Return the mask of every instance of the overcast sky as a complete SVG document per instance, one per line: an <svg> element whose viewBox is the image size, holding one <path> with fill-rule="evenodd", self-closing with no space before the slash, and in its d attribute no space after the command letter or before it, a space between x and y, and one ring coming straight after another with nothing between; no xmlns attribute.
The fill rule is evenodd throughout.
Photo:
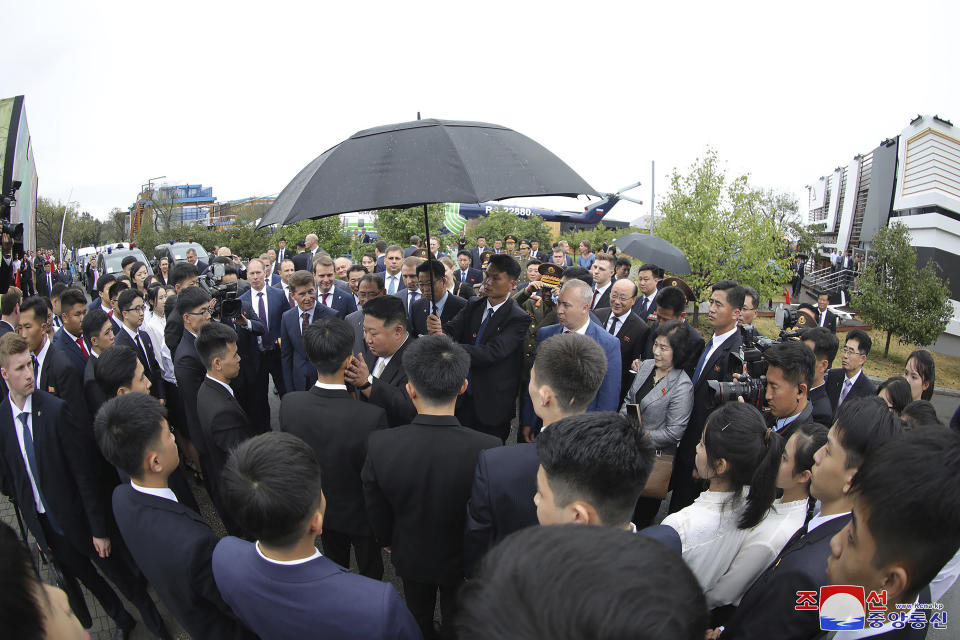
<svg viewBox="0 0 960 640"><path fill-rule="evenodd" d="M149 177L212 186L219 201L278 193L307 162L359 129L423 117L487 121L514 128L550 148L600 191L612 191L639 179L645 183L633 194L649 204L651 160L656 160L658 192L665 191L672 167L684 169L712 145L731 172L750 172L754 185L790 191L805 200L805 185L900 132L916 114L938 114L960 125L957 40L958 2L806 2L786 8L777 2L417 2L286 3L128 2L5 2L0 97L23 94L36 157L40 196L78 201L81 208L101 217L114 207L128 207ZM649 207L621 203L610 217L628 220L647 213Z"/></svg>

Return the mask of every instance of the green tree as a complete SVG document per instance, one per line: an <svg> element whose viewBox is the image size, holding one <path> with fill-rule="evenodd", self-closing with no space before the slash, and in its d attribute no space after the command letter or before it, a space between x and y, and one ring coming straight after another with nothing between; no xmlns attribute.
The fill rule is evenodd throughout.
<svg viewBox="0 0 960 640"><path fill-rule="evenodd" d="M727 278L755 287L763 299L775 295L789 279L790 269L778 217L764 207L764 194L750 186L747 175L728 179L714 150L708 149L704 157L697 160L685 176L674 170L669 191L661 201L656 233L682 250L690 263L691 273L682 276L694 291L698 309L713 283Z"/></svg>
<svg viewBox="0 0 960 640"><path fill-rule="evenodd" d="M103 235L103 222L95 218L88 212L82 213L68 217L65 233L65 243L70 247L79 248L89 246L98 246L102 244L101 239Z"/></svg>
<svg viewBox="0 0 960 640"><path fill-rule="evenodd" d="M954 314L947 281L939 276L929 261L918 271L917 253L911 245L910 233L905 226L898 222L876 232L864 271L858 278L858 290L852 294L852 304L872 326L887 332L883 357L887 357L892 335L897 334L901 344L928 345L936 341Z"/></svg>
<svg viewBox="0 0 960 640"><path fill-rule="evenodd" d="M65 216L68 224L71 217L76 215L76 210L72 204L66 204L60 201L54 202L52 199L40 196L37 201L36 226L36 243L38 248L46 248L59 250L61 227ZM66 237L66 228L64 232ZM65 245L67 241L65 236Z"/></svg>
<svg viewBox="0 0 960 640"><path fill-rule="evenodd" d="M551 236L550 231L541 217L534 215L527 217L520 217L500 207L496 207L486 216L481 218L476 225L468 228L465 234L468 241L468 246L475 246L477 237L484 236L487 240L488 246L492 247L495 239L503 239L507 235L513 234L522 240L538 240L542 248L549 247L551 243Z"/></svg>
<svg viewBox="0 0 960 640"><path fill-rule="evenodd" d="M792 238L796 245L797 253L802 253L814 257L819 255L820 245L820 239L825 230L825 224L820 223L807 227L801 222L795 221L788 224L788 237Z"/></svg>
<svg viewBox="0 0 960 640"><path fill-rule="evenodd" d="M106 242L119 242L128 240L127 215L127 211L117 208L113 208L109 213L106 221L103 226L103 240Z"/></svg>
<svg viewBox="0 0 960 640"><path fill-rule="evenodd" d="M404 247L408 246L410 238L413 234L425 239L423 207L422 205L405 209L382 209L377 212L375 227L378 233L378 239ZM430 226L431 236L439 236L443 219L442 204L429 204L428 209L428 218Z"/></svg>
<svg viewBox="0 0 960 640"><path fill-rule="evenodd" d="M574 261L579 254L579 243L584 240L589 241L593 252L597 253L601 250L603 243L609 244L615 239L633 231L637 231L637 229L623 229L607 228L601 223L592 228L573 232L561 235L561 239L567 240L573 252Z"/></svg>

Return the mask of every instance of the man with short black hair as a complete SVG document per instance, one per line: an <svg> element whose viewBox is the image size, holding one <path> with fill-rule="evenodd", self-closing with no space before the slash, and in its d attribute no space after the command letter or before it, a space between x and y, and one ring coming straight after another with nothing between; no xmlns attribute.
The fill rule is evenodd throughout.
<svg viewBox="0 0 960 640"><path fill-rule="evenodd" d="M94 368L96 383L108 399L113 397L130 393L141 393L148 394L152 383L146 374L141 362L135 356L135 350L127 345L114 345L100 352Z"/></svg>
<svg viewBox="0 0 960 640"><path fill-rule="evenodd" d="M768 426L780 434L785 443L799 426L813 421L812 417L813 407L808 400L808 390L812 384L814 374L815 360L811 351L807 346L795 341L774 344L763 352L763 359L768 363L765 399L770 411L767 420Z"/></svg>
<svg viewBox="0 0 960 640"><path fill-rule="evenodd" d="M420 248L421 241L420 237L416 235L412 235L409 240L410 244L408 248L404 250L404 258L408 257Z"/></svg>
<svg viewBox="0 0 960 640"><path fill-rule="evenodd" d="M877 392L874 384L862 370L869 354L872 344L871 338L864 330L854 329L847 333L842 351L841 368L828 371L825 378L826 391L835 413L845 400L858 397L875 396Z"/></svg>
<svg viewBox="0 0 960 640"><path fill-rule="evenodd" d="M658 277L659 267L651 263L647 263L639 267L637 278L637 283L640 293L634 306L633 311L645 321L648 321L649 316L657 313L657 296L659 279Z"/></svg>
<svg viewBox="0 0 960 640"><path fill-rule="evenodd" d="M359 356L367 351L363 328L364 323L363 306L368 301L386 294L382 276L378 273L369 273L361 277L357 288L358 310L348 315L345 319L353 329L355 334L353 353Z"/></svg>
<svg viewBox="0 0 960 640"><path fill-rule="evenodd" d="M54 346L62 351L68 357L82 379L89 356L89 347L82 334L82 324L86 310L86 298L83 292L78 289L70 288L63 291L60 296L61 325L62 329L56 332L52 342Z"/></svg>
<svg viewBox="0 0 960 640"><path fill-rule="evenodd" d="M145 308L145 304L142 294L135 289L128 289L120 293L117 306L119 316L122 321L121 330L114 338L117 345L125 345L133 349L142 365L143 369L151 384L150 394L159 400L164 400L165 394L161 368L156 359L152 341L147 332L141 330Z"/></svg>
<svg viewBox="0 0 960 640"><path fill-rule="evenodd" d="M414 336L424 335L428 333L427 326L427 317L432 314L440 317L441 323L452 320L466 304L466 300L448 292L448 280L445 266L437 260L428 260L420 263L415 270L418 280L418 290L422 297L412 304L410 311L411 327Z"/></svg>
<svg viewBox="0 0 960 640"><path fill-rule="evenodd" d="M472 260L472 267L477 270L481 270L482 264L482 255L487 249L485 236L481 235L478 235L476 241L477 246L469 250Z"/></svg>
<svg viewBox="0 0 960 640"><path fill-rule="evenodd" d="M180 317L184 330L179 344L173 353L174 371L179 394L186 420L186 429L190 440L195 446L200 456L201 466L207 465L206 446L197 411L197 393L205 377L205 368L195 346L195 341L200 329L211 320L211 297L199 287L188 287L178 294L176 310L173 315ZM209 475L204 468L205 481L209 484Z"/></svg>
<svg viewBox="0 0 960 640"><path fill-rule="evenodd" d="M413 341L404 354L404 367L409 378L405 388L419 413L411 424L370 434L362 477L369 521L380 544L392 550L391 556L398 575L403 581L407 603L423 634L429 638L433 633L433 619L438 589L444 637L448 635L455 611L456 591L463 579L463 516L478 455L481 450L498 446L500 442L494 437L463 427L453 415L458 396L466 389L470 358L465 349L444 335L428 335Z"/></svg>
<svg viewBox="0 0 960 640"><path fill-rule="evenodd" d="M386 242L382 240L378 240L374 245L374 248L376 264L373 273L382 274L385 270L384 258L388 246Z"/></svg>
<svg viewBox="0 0 960 640"><path fill-rule="evenodd" d="M15 332L19 324L20 305L23 300L23 294L19 288L11 286L0 297L0 337L9 332Z"/></svg>
<svg viewBox="0 0 960 640"><path fill-rule="evenodd" d="M358 310L360 306L359 291L359 283L361 278L369 273L368 270L365 266L358 264L352 264L347 268L346 275L346 280L354 297L354 301Z"/></svg>
<svg viewBox="0 0 960 640"><path fill-rule="evenodd" d="M60 298L63 293L68 287L67 283L57 282L53 287L50 293L50 301L53 308L52 328L56 332L62 327L63 323L61 316ZM86 299L83 295L84 306L86 306Z"/></svg>
<svg viewBox="0 0 960 640"><path fill-rule="evenodd" d="M316 376L316 370L308 360L301 334L313 322L325 317L336 316L336 311L326 306L317 304L316 295L316 287L314 276L308 271L297 271L290 278L289 285L297 306L285 311L281 319L281 332L280 339L282 368L285 390L290 391L301 391L309 389L314 383Z"/></svg>
<svg viewBox="0 0 960 640"><path fill-rule="evenodd" d="M460 250L457 255L457 264L459 268L454 273L454 277L456 281L471 287L480 283L483 277L481 269L473 267L473 259L470 252L466 250Z"/></svg>
<svg viewBox="0 0 960 640"><path fill-rule="evenodd" d="M819 292L817 296L817 306L819 313L818 322L818 326L826 328L832 333L836 334L837 330L837 317L832 311L828 309L829 301L829 294L825 292Z"/></svg>
<svg viewBox="0 0 960 640"><path fill-rule="evenodd" d="M102 309L108 315L112 314L112 309L110 305L109 290L116 279L115 274L106 274L98 278L97 287L97 295L93 297L87 307L88 311L98 307Z"/></svg>
<svg viewBox="0 0 960 640"><path fill-rule="evenodd" d="M83 319L82 330L90 347L90 358L86 360L84 372L82 379L84 391L86 395L91 415L95 416L100 407L108 398L96 381L95 366L100 355L107 349L114 345L113 325L110 318L100 309L95 309L86 313Z"/></svg>
<svg viewBox="0 0 960 640"><path fill-rule="evenodd" d="M326 501L322 490L321 467L311 446L289 433L270 432L249 439L232 452L223 473L223 497L228 509L240 526L257 542L251 543L232 537L221 539L213 553L213 576L224 599L245 625L261 638L355 637L382 640L419 640L420 636L413 618L392 586L353 574L321 555L315 546L316 535L322 535L325 522Z"/></svg>
<svg viewBox="0 0 960 640"><path fill-rule="evenodd" d="M180 262L174 265L171 274L171 283L178 294L183 291L198 284L199 278L196 265L189 262ZM183 320L175 311L167 317L164 329L164 340L171 354L175 354L183 334ZM115 326L115 333L119 334L120 326Z"/></svg>
<svg viewBox="0 0 960 640"><path fill-rule="evenodd" d="M740 327L742 332L749 334L754 341L763 335L753 325L758 312L759 295L755 289L748 286L744 286L745 296L743 305L741 309Z"/></svg>
<svg viewBox="0 0 960 640"><path fill-rule="evenodd" d="M817 327L803 330L800 340L813 352L815 360L814 378L808 393L808 399L812 407L812 419L823 425L832 424L833 409L826 391L825 379L826 373L831 367L839 347L839 342L835 335L825 328Z"/></svg>
<svg viewBox="0 0 960 640"><path fill-rule="evenodd" d="M324 472L326 494L329 498L322 537L324 552L329 558L347 569L350 565L350 547L354 549L360 574L378 580L382 578L383 568L380 546L373 537L366 515L360 474L366 457L368 436L375 431L388 426L386 412L380 407L354 399L347 392L344 374L352 359L353 331L343 319L329 317L309 326L303 335L308 357L318 372L317 381L308 392L292 392L283 398L280 409L280 429L302 438L313 448Z"/></svg>

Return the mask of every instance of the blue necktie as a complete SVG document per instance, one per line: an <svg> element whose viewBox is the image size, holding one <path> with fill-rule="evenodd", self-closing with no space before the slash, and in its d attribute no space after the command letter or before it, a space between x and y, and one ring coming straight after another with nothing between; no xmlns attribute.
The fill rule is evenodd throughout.
<svg viewBox="0 0 960 640"><path fill-rule="evenodd" d="M44 498L40 484L40 477L36 461L36 457L33 439L28 424L28 419L29 413L25 412L21 412L18 417L23 429L23 436L24 448L31 473L36 484L41 504L45 512L50 525L56 533L62 534Z"/></svg>
<svg viewBox="0 0 960 640"><path fill-rule="evenodd" d="M645 296L642 300L638 314L646 323L647 316L647 313L646 313L648 305L648 301Z"/></svg>
<svg viewBox="0 0 960 640"><path fill-rule="evenodd" d="M709 353L712 347L712 337L707 343L701 356L696 367L693 378L693 384L696 385L708 356Z"/></svg>

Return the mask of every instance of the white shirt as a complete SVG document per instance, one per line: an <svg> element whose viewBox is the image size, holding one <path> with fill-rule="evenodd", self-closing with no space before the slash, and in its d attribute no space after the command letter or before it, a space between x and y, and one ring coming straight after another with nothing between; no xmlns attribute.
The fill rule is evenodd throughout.
<svg viewBox="0 0 960 640"><path fill-rule="evenodd" d="M212 377L209 374L204 377L222 386L229 392L231 396L235 396L234 395L233 389L227 384L223 382Z"/></svg>
<svg viewBox="0 0 960 640"><path fill-rule="evenodd" d="M716 586L738 553L750 530L737 529L737 523L746 505L745 496L734 502L734 492L719 492L705 491L689 506L666 517L662 523L675 529L680 536L682 547L682 557L697 579L704 591L708 592ZM742 489L742 497L749 494L749 486Z"/></svg>
<svg viewBox="0 0 960 640"><path fill-rule="evenodd" d="M775 558L797 530L803 526L808 501L804 499L784 503L778 499L773 502L773 507L758 524L749 530L741 543L739 550L727 569L717 580L713 587L705 592L709 609L729 604L738 604L747 589Z"/></svg>
<svg viewBox="0 0 960 640"><path fill-rule="evenodd" d="M251 287L251 300L254 313L259 317L260 317L259 296L263 295L263 301L264 317L260 318L267 328L269 325L269 306L266 285L263 290L257 291Z"/></svg>
<svg viewBox="0 0 960 640"><path fill-rule="evenodd" d="M318 381L315 383L315 387L322 389L329 390L341 390L346 391L347 389L345 384L332 384L322 383Z"/></svg>
<svg viewBox="0 0 960 640"><path fill-rule="evenodd" d="M391 281L394 285L393 294L399 291L401 287L401 276L399 272L395 275L391 275L387 272L384 272L385 289L389 295L391 292Z"/></svg>
<svg viewBox="0 0 960 640"><path fill-rule="evenodd" d="M947 592L957 579L960 574L960 551L958 551L942 568L935 578L930 582L931 596L931 602L938 602L943 594Z"/></svg>
<svg viewBox="0 0 960 640"><path fill-rule="evenodd" d="M166 321L162 314L153 314L150 319L143 324L142 327L150 337L156 360L161 366L163 379L171 383L176 384L172 355L164 340L164 330Z"/></svg>
<svg viewBox="0 0 960 640"><path fill-rule="evenodd" d="M588 328L590 324L590 320L588 316L586 323L581 327L576 330L565 327L563 333L568 331L572 333L576 333L581 335L585 335Z"/></svg>
<svg viewBox="0 0 960 640"><path fill-rule="evenodd" d="M32 396L27 396L24 404L23 409L18 409L10 395L9 400L13 418L13 423L15 427L25 469L29 478L35 502L36 511L39 513L46 513L42 503L37 482L33 475L26 452L24 441L23 426L18 417L23 411L29 414L27 421L31 436L35 444L36 440L34 434L32 408Z"/></svg>
<svg viewBox="0 0 960 640"><path fill-rule="evenodd" d="M402 347L409 338L409 334L408 333L400 347L394 353L389 356L383 357L379 357L376 362L373 371L380 371L381 376L383 371L389 363L392 358ZM375 378L379 378L378 374Z"/></svg>
<svg viewBox="0 0 960 640"><path fill-rule="evenodd" d="M612 335L616 336L621 331L628 316L632 313L632 309L628 308L626 312L617 316L611 312L611 316L608 320L605 328L609 331L611 325L616 317L617 320L616 329Z"/></svg>
<svg viewBox="0 0 960 640"><path fill-rule="evenodd" d="M108 316L112 317L113 310L110 308L105 307L101 300L101 304L100 306L102 311L108 315Z"/></svg>
<svg viewBox="0 0 960 640"><path fill-rule="evenodd" d="M300 565L311 561L323 555L316 549L314 550L314 554L309 557L290 561L281 561L272 559L265 556L260 549L259 540L255 544L255 549L257 553L263 560L272 564L286 566Z"/></svg>
<svg viewBox="0 0 960 640"><path fill-rule="evenodd" d="M323 306L331 307L334 300L334 296L336 287L332 284L330 288L327 292L321 292L318 287L317 294L317 303L325 305ZM323 302L325 295L326 297L326 303Z"/></svg>
<svg viewBox="0 0 960 640"><path fill-rule="evenodd" d="M153 488L138 486L131 478L130 485L134 490L144 494L150 495L169 500L174 502L178 502L177 498L174 492L169 487L161 488Z"/></svg>
<svg viewBox="0 0 960 640"><path fill-rule="evenodd" d="M808 534L821 525L834 519L850 514L851 512L846 512L824 516L819 512L814 516L811 519L807 526Z"/></svg>
<svg viewBox="0 0 960 640"><path fill-rule="evenodd" d="M39 378L41 374L45 357L49 350L50 342L46 335L44 335L42 345L38 353L34 354L37 361L37 372L35 382L35 388L39 388Z"/></svg>
<svg viewBox="0 0 960 640"><path fill-rule="evenodd" d="M711 347L703 361L705 366L714 352L729 338L738 332L739 328L735 325L733 329L723 334L718 335L714 334L711 343Z"/></svg>
<svg viewBox="0 0 960 640"><path fill-rule="evenodd" d="M595 287L595 294L596 292L595 298L596 302L599 302L604 293L612 284L612 279L605 286L599 287ZM595 305L591 305L591 308L596 308Z"/></svg>

